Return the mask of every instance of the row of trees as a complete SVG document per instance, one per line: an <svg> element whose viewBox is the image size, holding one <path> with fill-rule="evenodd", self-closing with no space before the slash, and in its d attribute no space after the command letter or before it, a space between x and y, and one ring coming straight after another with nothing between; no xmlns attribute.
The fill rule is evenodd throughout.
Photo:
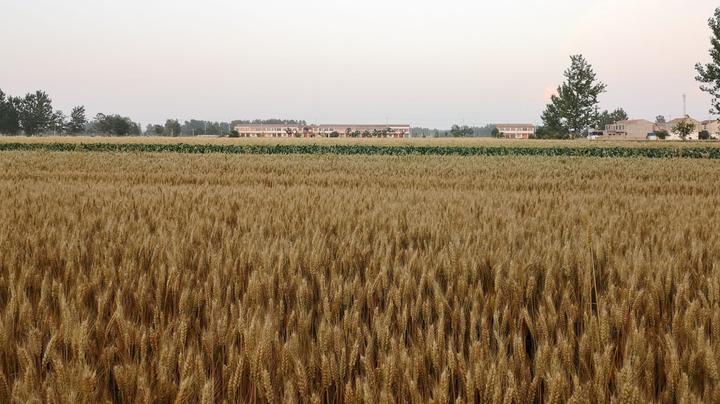
<svg viewBox="0 0 720 404"><path fill-rule="evenodd" d="M15 135L22 133L26 135L53 134L70 134L74 135L86 133L122 136L129 135L142 135L143 131L140 124L125 116L114 114L99 113L91 120L87 120L85 106L74 107L69 116L59 110L55 110L52 105L52 100L46 92L39 90L33 93L29 93L22 97L16 97L8 95L0 89L0 134ZM176 119L168 119L164 125L148 124L143 134L152 135L179 136L187 136L204 134L221 136L232 135L232 128L237 124L285 124L302 125L306 124L304 120L268 119L264 120L237 120L230 122L216 122L197 120L186 121L182 124Z"/></svg>
<svg viewBox="0 0 720 404"><path fill-rule="evenodd" d="M109 115L99 113L86 127L85 131L88 133L113 135L117 136L138 135L142 134L140 124L133 122L130 118L115 114Z"/></svg>
<svg viewBox="0 0 720 404"><path fill-rule="evenodd" d="M182 124L176 119L167 119L164 125L152 124L146 126L144 133L140 125L128 117L116 114L109 114L99 113L92 120L87 120L85 106L74 107L69 116L59 110L54 110L50 96L44 91L29 93L22 97L9 96L0 89L0 134L15 135L22 133L26 135L53 134L67 134L76 135L85 133L121 136L132 135L142 135L187 136L206 134L222 136L233 135L233 127L237 124L283 124L304 125L306 121L300 120L268 119L264 120L237 120L230 122L213 122L193 119ZM368 133L366 137L375 136L380 136L381 134ZM358 134L359 138L366 134Z"/></svg>
<svg viewBox="0 0 720 404"><path fill-rule="evenodd" d="M43 90L27 94L23 97L17 97L6 95L0 88L0 133L14 135L22 132L28 135L34 135L44 133L80 133L84 130L87 123L85 116L85 108L81 106L74 107L69 117L59 110L53 110L51 98Z"/></svg>
<svg viewBox="0 0 720 404"><path fill-rule="evenodd" d="M179 136L184 134L181 126L178 120L174 119L167 119L164 125L155 124L151 124L147 125L145 132L146 135L167 136Z"/></svg>
<svg viewBox="0 0 720 404"><path fill-rule="evenodd" d="M45 92L39 90L21 97L8 96L0 88L0 134L15 135L22 133L26 135L53 134L70 134L74 135L86 133L120 135L137 135L141 133L140 126L129 118L114 114L98 114L91 120L86 119L86 111L84 106L75 106L68 117L62 110L54 110L50 96Z"/></svg>

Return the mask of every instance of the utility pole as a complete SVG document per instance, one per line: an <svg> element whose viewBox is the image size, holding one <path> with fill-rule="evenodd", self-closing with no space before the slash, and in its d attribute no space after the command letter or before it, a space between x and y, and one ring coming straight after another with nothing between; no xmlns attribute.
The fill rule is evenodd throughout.
<svg viewBox="0 0 720 404"><path fill-rule="evenodd" d="M687 117L686 102L686 98L687 98L686 94L683 94L683 117Z"/></svg>
<svg viewBox="0 0 720 404"><path fill-rule="evenodd" d="M595 119L594 117L595 123L592 125L595 127L594 130L597 131L600 129L599 126L599 108L597 104L595 106Z"/></svg>

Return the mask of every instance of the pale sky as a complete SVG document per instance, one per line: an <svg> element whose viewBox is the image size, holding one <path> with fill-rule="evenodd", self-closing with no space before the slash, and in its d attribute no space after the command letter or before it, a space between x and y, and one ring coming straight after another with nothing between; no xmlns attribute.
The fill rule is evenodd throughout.
<svg viewBox="0 0 720 404"><path fill-rule="evenodd" d="M706 24L718 2L707 0L443 0L293 0L235 1L142 0L0 0L0 89L17 96L40 88L50 93L56 107L67 112L75 105L84 104L91 116L98 112L123 114L143 124L164 122L165 118L225 120L282 117L321 123L407 123L417 126L445 128L454 123L475 124L510 122L538 122L550 94L561 81L571 54L583 53L609 89L601 98L601 108L624 107L631 117L653 119L660 114L673 118L682 114L682 93L688 95L688 112L699 120L708 118L709 98L698 90L693 64L708 60L710 31Z"/></svg>

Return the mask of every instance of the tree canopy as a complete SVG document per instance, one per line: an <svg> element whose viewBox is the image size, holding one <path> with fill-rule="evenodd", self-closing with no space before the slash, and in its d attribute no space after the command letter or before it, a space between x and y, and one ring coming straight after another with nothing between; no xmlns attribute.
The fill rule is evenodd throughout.
<svg viewBox="0 0 720 404"><path fill-rule="evenodd" d="M11 96L7 96L0 88L0 134L7 134L12 135L17 134L20 130L20 125L18 107L19 101Z"/></svg>
<svg viewBox="0 0 720 404"><path fill-rule="evenodd" d="M133 122L130 118L121 116L116 114L112 115L106 115L102 113L98 113L90 124L90 130L96 133L120 136L133 135L139 135L141 131L139 125Z"/></svg>
<svg viewBox="0 0 720 404"><path fill-rule="evenodd" d="M465 125L461 126L457 125L452 125L450 132L453 137L463 137L472 136L473 134L473 129Z"/></svg>
<svg viewBox="0 0 720 404"><path fill-rule="evenodd" d="M695 129L695 124L685 119L676 124L672 129L672 131L680 136L682 140L686 140L687 136L691 134Z"/></svg>
<svg viewBox="0 0 720 404"><path fill-rule="evenodd" d="M182 134L182 129L180 124L178 120L176 119L168 119L165 124L164 127L164 132L169 135L172 136L178 136Z"/></svg>
<svg viewBox="0 0 720 404"><path fill-rule="evenodd" d="M569 133L571 137L576 137L584 130L597 122L597 116L596 107L598 103L598 96L605 91L607 85L596 80L596 75L592 67L582 55L571 55L571 66L564 72L565 81L557 88L557 94L553 95L542 116L543 122L546 130L553 131L560 134Z"/></svg>
<svg viewBox="0 0 720 404"><path fill-rule="evenodd" d="M609 125L619 121L621 121L629 119L628 115L623 108L618 108L611 112L606 110L601 113L598 117L598 125L597 129L604 129L606 125Z"/></svg>
<svg viewBox="0 0 720 404"><path fill-rule="evenodd" d="M66 131L71 134L78 134L83 133L88 122L85 115L85 106L77 106L72 109L72 111L70 115L70 119L66 127Z"/></svg>
<svg viewBox="0 0 720 404"><path fill-rule="evenodd" d="M23 130L27 135L34 135L45 132L50 129L54 121L54 114L52 106L52 101L45 91L37 91L34 93L30 93L25 96L19 104L19 113L20 123Z"/></svg>
<svg viewBox="0 0 720 404"><path fill-rule="evenodd" d="M711 107L709 113L716 115L720 115L720 7L715 10L714 16L709 19L708 24L712 32L711 45L709 53L711 58L711 62L706 64L699 63L695 66L698 74L696 80L702 83L700 87L702 91L706 92L712 96Z"/></svg>

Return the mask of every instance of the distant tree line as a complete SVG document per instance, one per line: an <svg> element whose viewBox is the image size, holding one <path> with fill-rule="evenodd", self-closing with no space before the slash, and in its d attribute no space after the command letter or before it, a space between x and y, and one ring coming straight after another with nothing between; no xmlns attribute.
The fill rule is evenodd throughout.
<svg viewBox="0 0 720 404"><path fill-rule="evenodd" d="M22 133L28 135L34 135L51 133L55 134L76 133L81 133L84 129L87 122L85 116L85 110L83 106L74 107L69 117L65 115L62 111L53 109L51 98L43 90L27 94L23 97L16 97L8 95L0 88L0 134L15 135Z"/></svg>
<svg viewBox="0 0 720 404"><path fill-rule="evenodd" d="M45 92L39 90L21 97L8 96L0 88L0 134L13 135L24 134L30 136L48 134L58 135L63 134L77 135L85 133L116 135L137 135L141 133L140 126L129 118L114 114L107 114L99 113L91 120L86 119L85 106L75 106L68 117L60 110L54 110L50 96Z"/></svg>
<svg viewBox="0 0 720 404"><path fill-rule="evenodd" d="M88 123L85 130L87 133L119 136L138 135L142 134L140 124L133 122L130 118L121 116L116 114L108 115L102 113L98 113L93 120Z"/></svg>
<svg viewBox="0 0 720 404"><path fill-rule="evenodd" d="M88 120L84 106L73 107L69 116L59 110L54 110L50 96L45 92L39 90L21 97L16 97L8 95L0 89L0 134L9 135L17 135L22 134L31 136L49 134L57 135L66 134L72 135L91 134L120 136L135 135L176 136L194 136L201 135L232 136L236 124L260 124L307 125L306 121L278 119L235 120L230 122L219 122L192 119L181 124L177 119L167 119L164 125L148 124L143 132L142 126L128 117L117 114L98 113L94 118Z"/></svg>

